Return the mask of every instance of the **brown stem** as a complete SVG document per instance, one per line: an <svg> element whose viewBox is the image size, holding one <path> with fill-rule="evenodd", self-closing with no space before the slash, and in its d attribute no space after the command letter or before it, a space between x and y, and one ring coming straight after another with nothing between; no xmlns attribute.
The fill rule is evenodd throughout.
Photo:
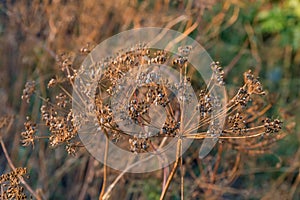
<svg viewBox="0 0 300 200"><path fill-rule="evenodd" d="M184 172L183 165L183 161L182 156L180 160L180 165L181 179L181 200L185 199L184 198ZM180 155L182 155L182 154L183 149L182 151L182 145L180 145Z"/></svg>
<svg viewBox="0 0 300 200"><path fill-rule="evenodd" d="M181 158L180 156L180 152L182 140L180 139L178 139L177 145L176 160L172 170L169 176L165 186L160 197L160 200L163 200L169 187L175 173L178 166L179 162Z"/></svg>
<svg viewBox="0 0 300 200"><path fill-rule="evenodd" d="M105 133L106 137L106 144L105 148L104 161L103 171L104 170L103 174L104 172L103 177L103 182L101 192L99 196L99 200L102 200L103 198L103 196L105 192L107 177L107 165L106 167L108 152L109 144L109 140L108 135L109 134Z"/></svg>

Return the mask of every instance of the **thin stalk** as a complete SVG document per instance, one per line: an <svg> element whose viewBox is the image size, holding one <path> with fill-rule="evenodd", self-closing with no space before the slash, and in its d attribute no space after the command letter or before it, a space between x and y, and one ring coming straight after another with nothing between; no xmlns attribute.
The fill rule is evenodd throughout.
<svg viewBox="0 0 300 200"><path fill-rule="evenodd" d="M104 164L103 171L104 169L103 182L101 192L99 196L99 200L102 200L103 198L103 194L104 196L106 186L107 178L107 164L106 166L108 153L109 144L109 140L107 132L105 130L106 140L105 150L104 159Z"/></svg>
<svg viewBox="0 0 300 200"><path fill-rule="evenodd" d="M219 139L242 139L253 138L258 137L264 134L265 133L264 131L253 135L241 136L218 136ZM199 135L195 134L196 135L187 135L183 136L184 138L193 139L197 139L212 138L216 138L212 136L203 135Z"/></svg>
<svg viewBox="0 0 300 200"><path fill-rule="evenodd" d="M181 200L185 199L184 198L184 177L183 164L183 160L181 156L180 162L180 166L181 180ZM182 146L182 145L180 145L180 154L182 157L182 151L183 153Z"/></svg>
<svg viewBox="0 0 300 200"><path fill-rule="evenodd" d="M180 158L181 159L180 155L180 151L182 143L182 140L180 139L178 139L177 146L176 156L176 160L174 164L173 168L169 176L165 186L160 197L160 200L163 200L169 187L171 182L173 178L179 163Z"/></svg>

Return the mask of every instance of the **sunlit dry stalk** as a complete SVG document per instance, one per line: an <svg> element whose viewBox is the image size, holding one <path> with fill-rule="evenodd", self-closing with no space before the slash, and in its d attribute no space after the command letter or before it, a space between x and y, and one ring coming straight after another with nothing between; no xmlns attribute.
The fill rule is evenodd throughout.
<svg viewBox="0 0 300 200"><path fill-rule="evenodd" d="M99 196L99 200L102 200L103 198L104 193L105 193L107 178L107 165L106 167L108 153L109 149L109 139L107 133L108 132L105 132L106 136L105 147L104 159L103 174L103 179L102 188Z"/></svg>
<svg viewBox="0 0 300 200"><path fill-rule="evenodd" d="M170 185L174 175L177 169L178 165L181 161L180 160L182 159L180 155L181 151L180 153L182 142L180 138L177 143L177 145L176 160L173 167L168 178L164 188L163 188L160 198L160 200L163 200L164 199Z"/></svg>

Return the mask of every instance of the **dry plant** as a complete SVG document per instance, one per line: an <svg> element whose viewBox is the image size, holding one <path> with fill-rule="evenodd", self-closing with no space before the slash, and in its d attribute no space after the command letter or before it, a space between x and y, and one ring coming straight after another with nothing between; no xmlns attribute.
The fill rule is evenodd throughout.
<svg viewBox="0 0 300 200"><path fill-rule="evenodd" d="M13 171L9 173L3 174L0 176L1 192L0 198L3 199L27 199L27 197L25 193L24 194L24 189L21 185L20 187L20 181L18 176L24 176L22 175L26 174L26 168L16 168L15 171Z"/></svg>
<svg viewBox="0 0 300 200"><path fill-rule="evenodd" d="M18 199L16 200L28 199L28 198L32 199L32 195L33 196L38 200L42 198L29 186L29 184L25 181L26 180L22 177L27 174L27 169L22 167L20 167L16 168L11 159L5 144L2 138L2 137L8 133L12 125L14 120L13 116L6 116L0 118L0 145L4 154L5 157L12 171L1 175L0 178L0 185L1 189L0 198L4 200L9 199ZM31 194L29 196L25 193L27 193ZM27 192L25 192L25 188Z"/></svg>
<svg viewBox="0 0 300 200"><path fill-rule="evenodd" d="M145 181L124 172L120 173L94 162L92 158L87 159L77 132L79 124L74 123L74 116L72 112L72 87L77 75L81 73L78 67L78 61L73 54L56 55L62 49L74 49L88 41L94 43L123 30L145 26L157 26L175 29L189 34L196 30L201 33L195 37L209 48L217 44L221 33L236 22L245 5L243 1L224 1L219 12L207 26L200 16L206 7L211 8L212 5L199 1L173 1L176 10L172 10L168 0L154 5L150 12L146 12L152 4L147 1L107 1L101 4L92 1L32 1L28 2L24 1L7 2L3 8L5 15L1 20L8 30L0 40L4 47L1 53L12 52L20 57L16 59L2 58L4 64L1 72L0 78L8 76L9 71L25 75L16 80L15 87L10 87L11 81L4 79L4 85L16 92L18 97L11 104L16 107L20 104L18 91L22 87L24 79L36 79L27 83L22 98L26 101L34 102L34 111L31 117L27 117L21 137L23 146L31 145L35 148L31 152L38 152L39 156L27 167L28 171L34 165L41 165L37 184L41 184L44 189L43 193L48 196L49 185L58 180L79 160L85 162L78 169L81 185L71 187L74 195L78 194L78 199L83 199L92 183L93 190L89 190L89 194L103 198L116 199L122 191L120 185L125 185L125 180L134 180L128 187L143 186ZM204 82L197 76L192 75L193 70L180 51L175 55L155 49L149 49L145 46L136 46L133 51L125 51L109 60L105 65L105 76L98 80L99 92L94 100L97 106L94 111L98 118L98 124L110 140L120 147L133 153L154 152L164 140L168 141L174 138L178 140L177 151L173 151L177 158L172 169L166 167L154 176L162 178L161 198L170 198L171 194L179 195L178 187L182 198L193 199L205 198L210 199L219 199L229 194L246 197L256 196L261 197L254 189L242 189L234 185L239 176L256 173L254 163L245 159L256 158L258 154L265 154L271 152L271 145L286 136L286 132L280 132L281 120L263 117L272 105L266 101L261 84L255 75L260 71L263 59L259 51L253 28L249 23L240 28L245 29L248 36L240 50L223 72L218 62L212 63L211 68L214 74L209 85L200 84L195 88L198 104L195 110L201 113L200 122L192 130L184 131L180 129L185 126L181 123L179 104L165 84L149 83L138 89L140 92L133 95L127 104L129 117L141 126L152 125L150 110L152 103L166 107L169 116L158 135L145 138L127 134L118 127L112 112L112 108L106 98L113 93L124 73L130 71L136 64L148 62L153 63L167 63L182 74L182 83L192 85ZM221 129L211 112L212 107L217 105L218 98L209 91L216 85L223 84L223 79L249 49L257 64L254 73L247 71L243 74L244 83L240 88L228 91L231 97L224 110L220 110L220 116L226 118L225 126ZM50 147L55 148L62 146L71 155L80 154L76 157L72 157L61 166L56 166L54 175L48 179L44 169L53 167L46 164L43 139L47 141ZM17 176L21 183L12 187L25 187L25 192L37 199L43 199L23 179L17 170L25 168L15 168L2 140L7 134L2 134L1 128L0 139L3 151L12 171L5 173L2 177ZM210 137L218 141L214 150L205 159L200 159L198 154L201 141ZM278 187L287 180L293 180L292 172L299 170L299 162L294 164L271 186L271 193L276 192ZM190 150L181 158L181 141L187 138L196 139ZM60 70L48 83L48 91L44 83L52 71L53 58L57 59ZM1 185L1 195L7 194L8 185L12 188L10 180L6 179L5 186ZM92 45L86 45L80 51L82 57L89 53ZM19 136L15 134L14 138L10 137L7 143L11 142L13 147L17 149L16 140ZM35 99L30 98L33 93L45 103L40 107ZM18 116L24 116L27 105L22 103ZM8 118L1 118L0 127L7 126ZM292 186L292 191L296 194L300 178ZM39 114L35 112L38 107L41 112L43 124L39 123ZM14 189L11 198L21 194ZM93 181L99 177L104 178L101 182ZM107 174L119 174L115 178ZM99 182L103 190L98 191ZM49 128L49 132L44 130L45 126ZM254 156L246 157L246 153ZM146 174L145 178L152 176ZM37 146L37 141L41 141Z"/></svg>
<svg viewBox="0 0 300 200"><path fill-rule="evenodd" d="M85 83L78 87L74 87L74 81L79 74L86 73L83 69L73 65L72 58L64 54L57 60L63 75L49 80L48 88L57 87L62 91L56 95L55 100L45 99L40 109L44 123L49 129L50 135L38 135L36 124L29 119L24 123L25 130L22 134L22 143L26 146L35 144L35 140L48 139L51 147L64 146L69 154L74 155L79 148L83 147L78 137L78 131L89 115L95 115L97 119L97 125L107 139L113 142L118 146L134 153L149 152L155 153L159 147L173 138L177 138L176 160L170 173L164 170L163 188L160 199L164 199L178 167L181 169L181 198L184 198L183 169L189 169L188 163L183 167L182 148L182 140L187 139L201 140L208 138L219 141L217 159L211 172L205 172L211 175L209 182L196 182L202 187L207 187L208 191L219 191L211 184L221 180L227 185L234 180L235 172L238 168L241 153L260 154L267 152L272 144L285 136L280 131L282 122L278 119L263 118L264 113L270 108L261 97L266 95L258 78L254 76L250 70L243 74L244 84L239 88L234 96L222 107L218 95L211 92L213 87L225 84L223 78L224 72L218 61L211 63L212 75L209 82L206 86L188 61L188 57L191 47L181 47L176 55L166 51L148 48L141 43L131 48L118 53L115 57L105 58L103 62L90 66L92 80L96 81L98 86L94 98L95 107L84 113L72 113L72 103L79 104L80 96L74 99L68 90L69 86L61 86L67 83L73 87L73 93L78 94L80 90L87 94L91 93L90 85ZM147 66L164 64L171 67L180 73L180 84L172 88L183 94L180 99L176 99L167 81L158 83L154 82L155 74L140 74L135 78L143 84L136 88L124 105L110 103L109 99L112 95L123 90L121 81L127 73L141 65ZM185 123L191 123L183 120L183 116L186 111L181 110L178 101L186 102L190 101L190 95L187 90L184 90L186 85L195 85L199 85L194 89L198 95L197 106L191 110L193 116L200 114L199 123L186 130L181 127L186 127ZM119 127L117 119L114 115L112 106L118 106L130 120L142 127L152 127L160 129L158 134L151 135L147 132L130 134ZM235 149L238 153L233 169L225 168L220 177L216 175L221 159L221 155L224 149ZM152 120L150 109L152 105L163 107L167 113L166 120L161 128ZM114 187L126 170L110 185L106 187L106 166L104 166L104 180L99 199L105 199L109 198ZM30 97L34 92L35 84L33 81L26 84L22 98L29 102ZM95 73L100 67L105 70L99 77ZM219 119L221 115L225 119L225 125L221 126ZM91 50L85 49L81 53L89 53ZM217 108L217 114L212 113ZM122 120L127 121L126 116ZM107 143L106 151L109 148Z"/></svg>

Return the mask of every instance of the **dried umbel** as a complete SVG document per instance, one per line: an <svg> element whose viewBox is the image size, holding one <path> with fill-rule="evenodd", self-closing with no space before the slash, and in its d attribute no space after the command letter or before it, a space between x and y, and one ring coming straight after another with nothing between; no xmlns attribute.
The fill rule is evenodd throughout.
<svg viewBox="0 0 300 200"><path fill-rule="evenodd" d="M16 168L15 171L14 171L4 174L3 173L0 177L0 187L1 185L0 199L12 199L23 200L27 199L27 195L24 192L24 188L25 187L21 186L19 177L24 176L27 172L26 168Z"/></svg>
<svg viewBox="0 0 300 200"><path fill-rule="evenodd" d="M29 117L27 117L27 122L24 123L25 131L24 130L21 134L22 138L22 142L23 146L25 146L34 145L34 141L36 136L35 137L36 131L36 124L29 120Z"/></svg>
<svg viewBox="0 0 300 200"><path fill-rule="evenodd" d="M28 81L25 85L25 90L24 88L23 93L21 97L21 98L26 100L27 103L29 103L30 98L33 93L34 93L36 88L36 84L35 81Z"/></svg>
<svg viewBox="0 0 300 200"><path fill-rule="evenodd" d="M68 82L73 88L73 96L64 89L55 97L56 101L51 103L48 99L41 108L42 118L49 130L51 135L41 137L48 138L52 147L63 144L69 154L75 154L76 150L83 145L94 146L100 145L101 152L106 145L102 143L91 145L96 141L103 141L107 139L118 148L137 154L143 152L158 153L163 146L174 146L174 149L168 147L171 152L176 150L174 143L179 140L190 141L194 139L205 139L200 151L200 157L204 157L213 147L217 140L227 141L232 144L234 148L240 149L238 139L247 140L247 144L250 146L258 142L258 138L265 137L266 141L270 139L280 129L281 123L278 119L263 121L264 125L255 125L255 113L259 113L263 108L259 106L255 107L258 97L265 94L261 84L250 70L244 73L244 84L230 100L226 100L224 76L224 72L219 62L213 62L193 41L185 40L192 45L172 44L173 39L179 36L171 32L172 38L167 35L156 46L145 43L137 43L131 42L123 44L126 48L114 52L108 56L99 58L98 53L112 47L109 40L105 46L97 47L87 57L80 69L73 65L74 58L63 53L57 61L65 77L56 77L51 79L48 84L49 88ZM25 122L25 130L22 134L24 145L34 144L36 128L35 123ZM34 90L34 82L26 84L23 96L27 98ZM206 67L200 72L195 60ZM270 142L264 142L263 146L255 145L256 147L264 149ZM123 43L114 39L114 43ZM82 50L88 54L90 50ZM199 57L199 52L205 56ZM165 48L159 47L163 43ZM78 135L83 143L78 140ZM169 39L170 43L164 42ZM150 41L156 39L152 37Z"/></svg>
<svg viewBox="0 0 300 200"><path fill-rule="evenodd" d="M74 156L77 148L80 143L75 139L77 136L77 130L73 123L73 117L71 109L66 115L65 111L61 111L62 108L67 110L66 106L71 103L66 100L68 95L61 93L56 96L56 104L51 104L47 99L44 105L42 105L40 109L42 117L42 119L47 127L48 127L51 135L37 135L37 124L32 121L28 116L27 120L24 124L25 130L21 134L22 139L21 140L23 146L27 146L31 145L34 146L35 141L41 139L48 139L51 147L55 147L59 145L64 144L68 153Z"/></svg>
<svg viewBox="0 0 300 200"><path fill-rule="evenodd" d="M60 88L53 101L46 99L41 108L42 120L49 129L49 135L36 136L36 125L29 121L25 123L25 130L22 134L24 145L33 144L35 139L48 138L51 147L64 146L69 155L75 155L80 147L85 147L95 158L104 163L104 170L108 166L120 170L141 173L166 168L174 161L174 167L162 194L163 198L178 165L182 163L182 155L189 147L194 140L203 140L202 144L199 149L199 158L203 160L218 142L222 148L250 154L264 153L270 150L271 144L282 138L280 131L282 123L279 119L271 119L262 117L266 111L263 88L258 78L249 70L243 74L244 82L231 98L227 99L224 71L219 62L214 62L200 45L191 39L176 32L149 28L145 30L130 31L112 38L102 43L93 50L81 49L83 54L88 54L80 68L73 65L74 58L64 53L58 61L63 76L57 76L49 81L48 89ZM214 174L218 172L218 168L209 173L211 183L215 183L216 178ZM230 164L221 169L223 174L231 174ZM104 192L99 196L104 199L108 197L113 187ZM68 82L73 89L72 93L61 86Z"/></svg>
<svg viewBox="0 0 300 200"><path fill-rule="evenodd" d="M148 151L149 145L149 143L148 138L139 138L135 136L134 137L129 139L130 149L133 153L140 153L144 151Z"/></svg>
<svg viewBox="0 0 300 200"><path fill-rule="evenodd" d="M276 133L280 131L281 130L281 126L282 122L280 120L276 119L272 121L271 119L267 118L264 121L263 119L265 129L265 133L269 134L272 133Z"/></svg>
<svg viewBox="0 0 300 200"><path fill-rule="evenodd" d="M212 62L211 64L211 68L213 72L213 76L212 78L216 84L223 85L225 84L223 80L224 72L219 62Z"/></svg>
<svg viewBox="0 0 300 200"><path fill-rule="evenodd" d="M228 117L228 123L231 125L230 130L231 130L235 133L239 134L240 135L244 134L247 130L246 121L244 120L242 115L240 114L242 113L237 112L237 113L233 115Z"/></svg>
<svg viewBox="0 0 300 200"><path fill-rule="evenodd" d="M59 112L55 111L55 109L52 105L48 103L48 104L42 106L41 108L42 118L45 122L46 126L48 126L51 134L49 137L50 145L53 147L63 143L69 143L75 137L77 133L76 128L73 124L73 118L71 110L68 114L62 116Z"/></svg>
<svg viewBox="0 0 300 200"><path fill-rule="evenodd" d="M144 44L138 44L126 49L118 52L115 57L109 57L104 59L89 66L89 71L79 70L78 73L81 77L76 78L77 87L73 94L73 110L75 108L74 116L79 126L83 129L96 130L103 131L103 134L97 132L97 135L105 135L118 146L126 150L134 152L138 157L141 152L153 153L161 151L159 147L163 138L167 139L169 145L183 135L183 130L191 127L191 132L196 132L197 128L192 128L192 126L197 126L194 119L190 120L181 110L181 104L189 105L194 104L191 111L188 115L193 115L192 111L199 112L196 110L197 100L191 88L191 82L187 71L185 76L181 76L178 71L184 71L190 66L191 70L193 66L186 62L192 47L179 47L175 53L163 50L148 47ZM86 141L87 143L104 140L100 138L94 138ZM90 133L81 133L82 138L88 138L92 136ZM187 122L181 127L183 121ZM96 123L90 124L96 120L97 119ZM212 106L216 102L211 102ZM115 136L119 137L115 141ZM175 76L170 78L167 76ZM102 145L98 145L101 149ZM111 150L116 155L117 153Z"/></svg>

